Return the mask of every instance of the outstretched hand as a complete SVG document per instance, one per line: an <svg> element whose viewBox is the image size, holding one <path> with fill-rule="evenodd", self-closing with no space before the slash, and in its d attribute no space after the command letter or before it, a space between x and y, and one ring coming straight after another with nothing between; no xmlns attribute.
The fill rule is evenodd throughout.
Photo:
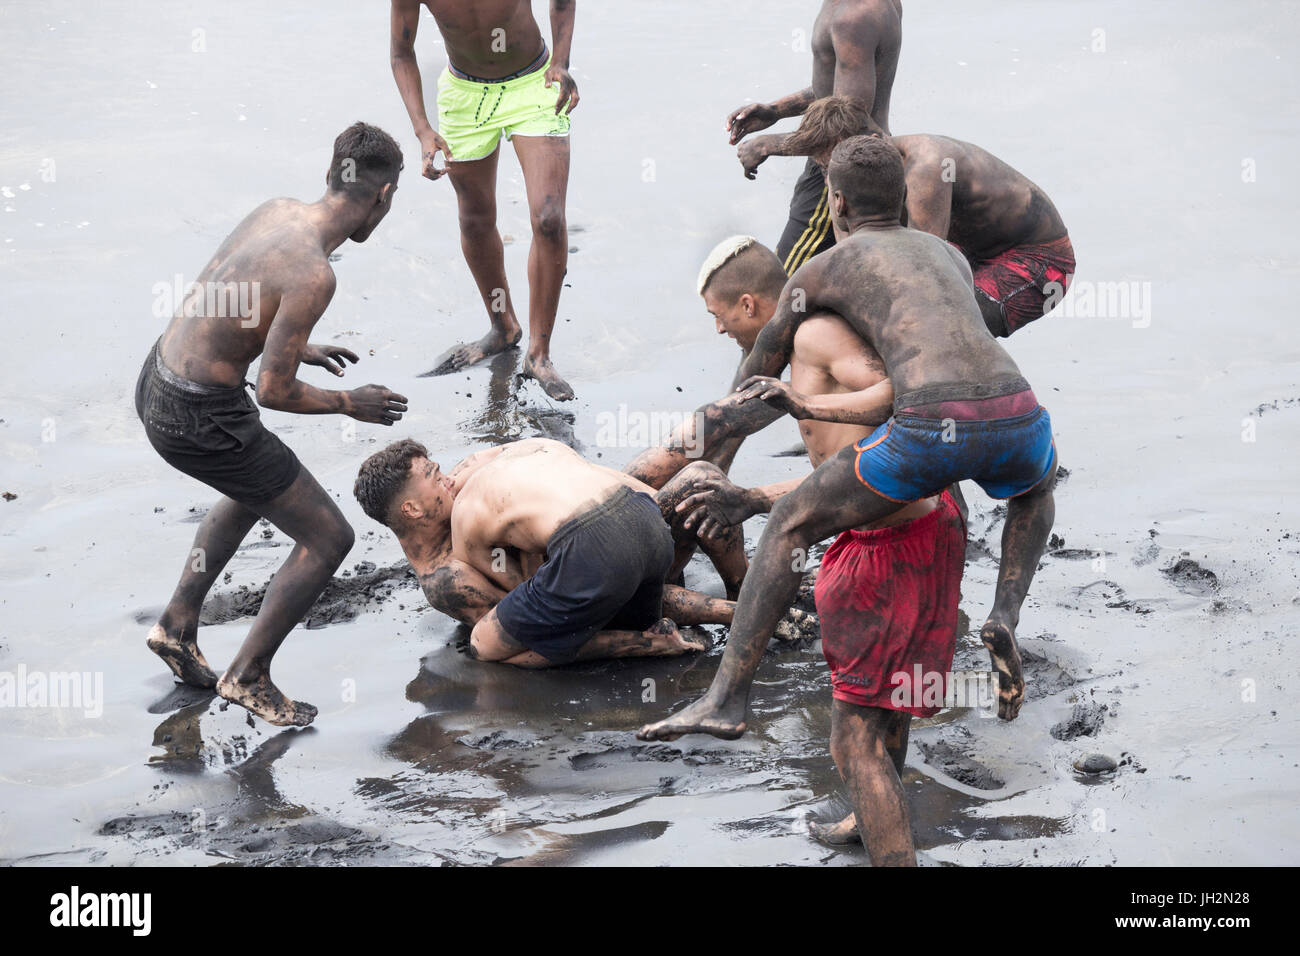
<svg viewBox="0 0 1300 956"><path fill-rule="evenodd" d="M304 349L300 360L302 364L324 368L337 376L342 377L346 366L344 359L355 365L360 360L355 353L343 347L331 345L315 345L309 343Z"/></svg>
<svg viewBox="0 0 1300 956"><path fill-rule="evenodd" d="M776 111L768 104L755 103L743 106L733 111L727 118L726 128L730 136L729 143L736 146L746 135L769 127L777 121Z"/></svg>

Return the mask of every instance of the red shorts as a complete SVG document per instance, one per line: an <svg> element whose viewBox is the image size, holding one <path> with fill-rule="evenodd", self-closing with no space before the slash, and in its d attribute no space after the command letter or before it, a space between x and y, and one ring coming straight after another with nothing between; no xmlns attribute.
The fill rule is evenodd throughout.
<svg viewBox="0 0 1300 956"><path fill-rule="evenodd" d="M903 711L923 718L941 711L955 648L961 581L965 562L966 530L957 506L946 490L934 511L907 523L881 529L845 531L836 539L822 560L814 591L821 628L823 652L832 671L833 698L855 705ZM938 696L922 690L938 681Z"/></svg>
<svg viewBox="0 0 1300 956"><path fill-rule="evenodd" d="M1002 308L1002 326L995 329L990 321L990 330L995 336L1005 337L1051 311L1064 295L1069 286L1076 268L1075 254L1069 236L1046 243L1017 246L989 260L970 260L977 292Z"/></svg>

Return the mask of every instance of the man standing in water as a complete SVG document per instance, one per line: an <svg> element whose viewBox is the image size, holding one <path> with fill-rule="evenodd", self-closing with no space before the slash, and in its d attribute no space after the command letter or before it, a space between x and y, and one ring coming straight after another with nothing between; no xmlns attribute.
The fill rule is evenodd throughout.
<svg viewBox="0 0 1300 956"><path fill-rule="evenodd" d="M824 0L813 26L812 46L813 68L810 87L767 104L753 104L736 109L726 120L731 145L739 144L738 155L747 178L756 178L758 166L770 156L796 155L786 149L787 134L765 135L740 143L746 137L783 119L802 115L814 101L831 95L850 96L870 106L874 120L885 132L889 130L889 106L902 43L902 0ZM823 167L810 157L796 185L790 206L789 219L776 250L788 275L811 258L834 244Z"/></svg>
<svg viewBox="0 0 1300 956"><path fill-rule="evenodd" d="M837 452L774 507L742 588L723 661L706 695L674 716L640 730L641 739L665 740L700 732L730 739L744 734L752 680L777 620L793 600L809 546L830 536L881 519L960 480L973 479L992 497L1008 500L996 599L980 635L999 674L998 716L1014 720L1024 699L1024 682L1015 636L1021 608L1054 520L1053 490L1057 464L1050 419L1008 354L989 333L973 296L970 268L956 250L934 236L902 226L905 180L902 158L893 146L878 138L860 136L842 142L832 153L828 179L838 245L802 267L786 286L777 314L760 334L744 371L765 376L778 375L788 362L800 322L821 310L836 313L880 355L894 392L894 416L867 438Z"/></svg>
<svg viewBox="0 0 1300 956"><path fill-rule="evenodd" d="M146 360L136 385L136 407L152 447L172 466L223 494L201 522L177 588L146 642L186 684L208 688L275 725L308 725L318 708L286 697L271 681L270 662L286 636L310 608L353 544L354 534L338 507L291 450L262 424L256 407L243 388L250 363L261 355L256 388L259 405L300 414L345 414L359 421L392 426L406 410L406 398L376 384L345 391L324 390L297 379L299 364L317 365L339 376L357 356L345 348L309 344L308 336L330 302L337 283L328 256L347 239L363 243L389 211L403 160L397 143L379 128L358 122L336 138L324 196L312 205L285 198L268 201L249 214L223 242ZM267 519L295 541L295 547L268 586L261 609L235 659L219 681L197 645L197 630L202 603L214 582L259 517Z"/></svg>
<svg viewBox="0 0 1300 956"><path fill-rule="evenodd" d="M489 315L490 331L479 341L457 345L441 357L432 374L450 373L514 346L522 337L507 283L502 239L497 229L496 183L501 138L512 140L525 180L533 236L529 256L529 348L522 367L554 400L571 400L575 394L551 363L550 342L567 264L568 244L565 208L570 159L569 114L580 100L568 67L575 13L573 0L550 0L553 51L549 51L526 0L392 0L390 49L393 74L422 149L421 173L433 181L449 173L457 197L462 250ZM449 63L437 83L438 130L429 122L414 45L422 2L429 9L444 39ZM438 169L434 158L441 151L446 164Z"/></svg>

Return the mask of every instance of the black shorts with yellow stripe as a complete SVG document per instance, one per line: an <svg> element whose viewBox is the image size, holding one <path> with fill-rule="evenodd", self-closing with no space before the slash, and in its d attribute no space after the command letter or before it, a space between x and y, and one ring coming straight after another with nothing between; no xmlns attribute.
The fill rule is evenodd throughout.
<svg viewBox="0 0 1300 956"><path fill-rule="evenodd" d="M786 274L790 275L813 256L833 246L835 241L830 219L829 201L822 168L810 158L796 184L790 206L789 219L777 247L777 254L783 264Z"/></svg>

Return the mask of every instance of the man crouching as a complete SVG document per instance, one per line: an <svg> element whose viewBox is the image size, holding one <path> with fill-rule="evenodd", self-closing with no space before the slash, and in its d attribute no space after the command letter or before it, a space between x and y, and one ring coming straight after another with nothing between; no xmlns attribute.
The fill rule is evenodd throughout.
<svg viewBox="0 0 1300 956"><path fill-rule="evenodd" d="M397 441L362 464L353 492L368 515L394 530L432 605L472 627L470 651L477 659L538 668L597 658L676 655L705 649L703 644L682 636L673 620L663 616L666 580L674 563L674 539L649 486L623 473L587 462L561 442L530 439L476 453L445 475L418 441ZM733 603L704 597L727 622Z"/></svg>

